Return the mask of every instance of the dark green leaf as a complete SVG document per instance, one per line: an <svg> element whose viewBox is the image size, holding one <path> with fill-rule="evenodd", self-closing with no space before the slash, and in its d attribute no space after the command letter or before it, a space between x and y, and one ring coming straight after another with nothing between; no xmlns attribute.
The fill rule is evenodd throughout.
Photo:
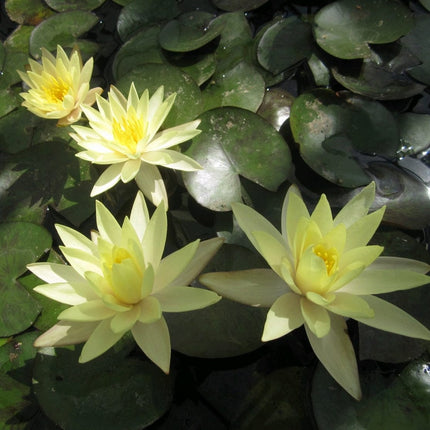
<svg viewBox="0 0 430 430"><path fill-rule="evenodd" d="M46 5L43 0L5 0L5 6L6 10L11 20L21 24L37 25L49 16L53 15L53 11L49 9Z"/></svg>
<svg viewBox="0 0 430 430"><path fill-rule="evenodd" d="M61 12L73 11L75 10L90 11L97 8L103 4L106 0L76 0L72 1L66 0L44 0L50 7L56 11Z"/></svg>
<svg viewBox="0 0 430 430"><path fill-rule="evenodd" d="M269 0L212 0L215 6L216 6L220 9L227 11L247 11L255 9L259 7Z"/></svg>

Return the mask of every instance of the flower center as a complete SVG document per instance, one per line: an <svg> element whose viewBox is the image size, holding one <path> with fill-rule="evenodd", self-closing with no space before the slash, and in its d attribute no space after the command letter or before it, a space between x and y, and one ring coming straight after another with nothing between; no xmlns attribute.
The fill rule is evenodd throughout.
<svg viewBox="0 0 430 430"><path fill-rule="evenodd" d="M112 131L113 137L116 143L129 149L132 153L136 152L137 143L145 136L146 130L146 125L144 122L142 117L138 117L134 109L132 107L125 116L121 117L119 122L115 117L112 122Z"/></svg>
<svg viewBox="0 0 430 430"><path fill-rule="evenodd" d="M112 265L114 264L118 264L122 263L125 259L130 259L132 258L131 255L126 249L122 248L115 247L113 251L112 260Z"/></svg>
<svg viewBox="0 0 430 430"><path fill-rule="evenodd" d="M328 249L321 244L320 244L313 247L313 252L324 261L327 270L327 274L330 276L337 268L338 257L338 253L336 249L332 248Z"/></svg>
<svg viewBox="0 0 430 430"><path fill-rule="evenodd" d="M54 103L62 102L65 96L69 92L70 85L66 83L63 79L59 78L58 79L51 75L48 80L47 85L43 86L42 89L45 93L45 97L49 102Z"/></svg>

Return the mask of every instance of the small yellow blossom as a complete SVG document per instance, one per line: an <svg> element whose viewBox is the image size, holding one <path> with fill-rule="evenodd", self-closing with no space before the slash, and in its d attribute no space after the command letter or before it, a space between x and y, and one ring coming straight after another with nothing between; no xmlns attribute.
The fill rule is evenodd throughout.
<svg viewBox="0 0 430 430"><path fill-rule="evenodd" d="M281 220L282 234L263 217L251 208L239 203L232 204L234 214L239 224L259 253L265 258L271 269L257 269L233 272L203 274L200 279L202 283L225 297L250 305L270 307L261 340L266 341L278 338L303 325L315 354L338 383L355 398L360 399L361 393L356 360L353 348L346 330L345 318L351 318L373 327L402 335L430 340L430 331L409 315L395 306L373 295L412 288L429 283L430 278L424 274L430 270L430 265L411 259L391 257L380 257L383 247L367 244L381 222L385 207L368 214L375 195L375 187L373 182L347 203L334 219L326 197L322 195L313 213L309 214L297 188L293 186L289 189L284 201Z"/></svg>
<svg viewBox="0 0 430 430"><path fill-rule="evenodd" d="M20 94L26 100L21 104L39 117L50 119L58 119L58 125L65 126L80 120L83 105L91 106L95 101L96 94L101 94L102 89L97 87L90 90L89 85L93 68L93 58L91 58L82 66L82 60L78 51L73 51L70 58L66 54L61 46L57 46L57 54L55 58L46 48L42 48L41 64L29 58L30 70L25 73L18 71L22 80L30 87L28 91Z"/></svg>
<svg viewBox="0 0 430 430"><path fill-rule="evenodd" d="M162 202L168 207L167 193L157 165L185 171L194 171L202 168L198 163L178 151L169 148L191 139L201 132L197 128L201 121L197 120L160 131L161 126L172 108L176 95L172 94L164 100L164 90L162 86L149 98L148 89L139 97L132 82L127 100L118 89L112 86L108 95L108 100L98 96L97 100L98 110L88 107L83 109L91 127L73 126L75 133L70 135L86 150L76 155L93 163L110 165L95 183L91 196L95 196L109 189L121 180L126 183L134 179L145 195L157 206Z"/></svg>
<svg viewBox="0 0 430 430"><path fill-rule="evenodd" d="M129 330L144 354L165 372L169 373L171 347L169 333L163 312L180 312L203 308L217 302L221 297L214 292L199 288L187 286L200 272L222 244L222 240L217 238L201 242L197 240L162 259L167 231L167 215L162 203L150 219L143 195L140 191L135 199L130 218L126 217L121 227L109 211L98 201L96 207L96 217L98 233L94 233L91 240L71 228L57 225L57 230L65 246L60 248L70 265L51 263L37 263L28 265L28 269L47 283L36 287L36 291L52 299L72 306L58 316L60 322L36 339L35 347L68 345L85 342L79 361L86 362L102 354L112 346Z"/></svg>

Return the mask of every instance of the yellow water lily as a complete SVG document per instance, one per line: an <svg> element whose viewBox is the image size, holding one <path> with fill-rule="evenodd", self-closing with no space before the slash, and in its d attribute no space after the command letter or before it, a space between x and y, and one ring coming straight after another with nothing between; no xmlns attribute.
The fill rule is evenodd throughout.
<svg viewBox="0 0 430 430"><path fill-rule="evenodd" d="M28 265L28 269L47 283L35 287L36 291L56 301L71 305L57 317L61 321L35 340L35 347L68 345L85 342L79 361L86 362L102 354L112 346L129 330L144 354L165 372L169 372L171 350L169 332L162 312L181 312L203 308L217 302L221 297L211 291L187 286L196 277L222 244L222 240L216 238L201 242L197 240L162 259L167 229L167 217L163 203L158 207L150 219L143 195L138 192L129 218L125 218L121 227L102 203L96 202L96 217L98 232L94 233L91 240L69 227L57 224L56 228L65 246L61 247L62 253L71 265L52 263L36 263Z"/></svg>
<svg viewBox="0 0 430 430"><path fill-rule="evenodd" d="M22 105L39 117L50 119L58 119L58 125L66 126L80 120L83 105L91 106L96 101L96 94L102 94L102 89L98 87L91 89L89 85L93 68L93 58L90 58L83 66L81 57L78 51L74 50L69 58L61 46L57 46L56 58L46 49L42 47L41 63L29 58L30 71L24 72L18 71L19 76L29 86L29 90L20 94L24 99Z"/></svg>
<svg viewBox="0 0 430 430"><path fill-rule="evenodd" d="M424 274L430 270L430 266L422 262L410 259L393 257L380 257L383 247L367 244L381 222L385 208L367 214L375 196L375 186L373 182L346 204L334 219L326 197L323 194L311 215L307 209L297 188L293 185L288 191L282 208L281 233L267 220L250 207L237 203L232 204L234 214L239 224L251 242L268 263L272 269L255 269L242 271L204 274L199 278L202 283L223 296L249 305L270 307L262 336L263 342L278 338L303 325L315 354L335 380L352 396L359 399L361 395L357 366L354 350L346 330L345 318L351 318L373 327L402 335L430 340L430 331L411 316L395 306L373 295L412 288L429 283L430 277Z"/></svg>
<svg viewBox="0 0 430 430"><path fill-rule="evenodd" d="M202 168L198 163L176 150L170 148L191 139L201 132L197 128L201 121L197 120L159 131L161 126L172 108L176 95L172 94L164 100L164 88L160 86L150 99L148 89L139 97L133 82L126 99L116 87L111 86L107 100L97 96L98 110L91 108L83 108L91 127L73 126L75 133L71 135L85 150L76 155L93 163L110 165L101 175L92 189L91 196L97 195L109 189L121 180L126 183L134 179L145 195L156 205L163 201L167 209L168 201L164 183L157 166L161 166L186 171L194 171Z"/></svg>

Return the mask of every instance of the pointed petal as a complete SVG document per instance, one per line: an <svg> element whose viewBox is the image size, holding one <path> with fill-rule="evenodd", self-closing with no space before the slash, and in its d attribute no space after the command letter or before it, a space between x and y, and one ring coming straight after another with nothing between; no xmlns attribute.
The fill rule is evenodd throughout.
<svg viewBox="0 0 430 430"><path fill-rule="evenodd" d="M143 251L147 264L151 264L155 273L157 272L164 250L167 232L167 219L166 210L162 202L156 209L147 225L142 242Z"/></svg>
<svg viewBox="0 0 430 430"><path fill-rule="evenodd" d="M61 239L66 247L80 249L90 254L97 255L97 248L95 244L85 236L73 229L69 227L62 225L56 224L56 229Z"/></svg>
<svg viewBox="0 0 430 430"><path fill-rule="evenodd" d="M271 307L277 298L286 293L291 291L283 280L276 275L276 273L269 269L251 269L239 271L205 273L198 279L201 283L224 297L236 301L253 306Z"/></svg>
<svg viewBox="0 0 430 430"><path fill-rule="evenodd" d="M430 277L419 273L406 270L372 270L366 269L358 277L352 280L346 285L342 287L341 291L357 295L381 294L400 290L404 290L416 287L430 283Z"/></svg>
<svg viewBox="0 0 430 430"><path fill-rule="evenodd" d="M105 170L95 183L93 188L91 192L91 197L98 195L111 188L119 182L121 175L121 171L124 163L118 163L110 166Z"/></svg>
<svg viewBox="0 0 430 430"><path fill-rule="evenodd" d="M369 209L375 198L375 183L371 182L370 184L366 186L363 190L351 199L340 211L337 215L334 220L334 225L344 224L347 228L363 217L368 213Z"/></svg>
<svg viewBox="0 0 430 430"><path fill-rule="evenodd" d="M84 278L71 266L63 264L43 262L44 263L34 263L27 265L28 269L37 276L44 281L48 283L75 282L83 282L85 278Z"/></svg>
<svg viewBox="0 0 430 430"><path fill-rule="evenodd" d="M281 245L285 246L286 244L282 236L276 228L265 218L253 209L241 203L232 203L232 209L238 223L256 249L261 253L258 243L253 236L253 232L258 231L263 231L278 241Z"/></svg>
<svg viewBox="0 0 430 430"><path fill-rule="evenodd" d="M161 202L164 202L167 211L168 205L168 201L167 194L163 180L157 167L153 165L146 163L142 163L141 167L135 178L136 183L140 189L151 202L156 206L160 205Z"/></svg>
<svg viewBox="0 0 430 430"><path fill-rule="evenodd" d="M152 323L158 320L162 317L162 312L160 304L157 298L152 296L148 296L139 303L140 312L139 321L146 324L148 323Z"/></svg>
<svg viewBox="0 0 430 430"><path fill-rule="evenodd" d="M139 346L151 361L167 374L169 373L171 351L169 331L166 322L162 316L158 321L152 323L144 324L139 322L135 324L132 330L133 337Z"/></svg>
<svg viewBox="0 0 430 430"><path fill-rule="evenodd" d="M115 333L111 330L110 325L110 320L105 320L98 324L98 325L88 339L83 348L79 360L80 363L84 363L89 361L99 356L105 352L121 339L125 332Z"/></svg>
<svg viewBox="0 0 430 430"><path fill-rule="evenodd" d="M253 231L252 234L257 245L260 253L264 258L273 270L282 278L282 271L281 266L284 259L291 261L291 254L284 243L281 243L277 240L271 235L264 231Z"/></svg>
<svg viewBox="0 0 430 430"><path fill-rule="evenodd" d="M115 218L105 206L100 202L96 200L96 221L98 230L101 236L105 239L109 240L113 244L119 244L121 240L121 228Z"/></svg>
<svg viewBox="0 0 430 430"><path fill-rule="evenodd" d="M286 198L284 202L284 206L282 212L286 215L285 221L286 235L284 234L289 243L290 249L293 249L295 237L297 229L299 223L303 218L309 221L310 216L308 211L300 195L295 192L293 187L292 192L288 192Z"/></svg>
<svg viewBox="0 0 430 430"><path fill-rule="evenodd" d="M347 237L345 246L344 251L345 252L351 249L367 245L368 241L371 239L381 222L385 211L385 206L372 213L361 218L347 228Z"/></svg>
<svg viewBox="0 0 430 430"><path fill-rule="evenodd" d="M373 317L374 313L373 309L369 307L368 303L361 297L346 293L336 293L335 298L332 302L326 305L326 309L337 314L350 318L362 317L369 318Z"/></svg>
<svg viewBox="0 0 430 430"><path fill-rule="evenodd" d="M147 224L149 220L149 215L146 203L143 196L142 192L138 190L131 212L130 217L130 221L134 228L138 236L140 241L142 241Z"/></svg>
<svg viewBox="0 0 430 430"><path fill-rule="evenodd" d="M67 260L80 275L84 276L85 272L90 271L95 272L101 275L100 262L96 257L83 251L79 249L60 246L60 249Z"/></svg>
<svg viewBox="0 0 430 430"><path fill-rule="evenodd" d="M138 319L140 315L140 308L137 304L136 306L134 306L128 311L118 313L111 319L110 326L111 330L115 333L119 333L127 331L131 329Z"/></svg>
<svg viewBox="0 0 430 430"><path fill-rule="evenodd" d="M408 270L424 274L430 271L430 265L421 261L406 258L398 257L394 257L382 256L375 260L368 268L368 270L375 270L373 269L382 270L394 270L392 269Z"/></svg>
<svg viewBox="0 0 430 430"><path fill-rule="evenodd" d="M168 285L180 275L188 265L194 256L197 250L199 244L199 240L197 240L174 252L161 260L155 278L154 287L153 291L155 292Z"/></svg>
<svg viewBox="0 0 430 430"><path fill-rule="evenodd" d="M185 171L194 171L202 169L202 166L197 162L188 156L181 153L177 151L165 149L166 150L159 150L150 152L146 152L141 155L142 160L150 164L164 166L173 169Z"/></svg>
<svg viewBox="0 0 430 430"><path fill-rule="evenodd" d="M141 160L139 159L132 159L123 163L121 173L121 180L125 183L127 183L134 179L138 172L140 168L141 164Z"/></svg>
<svg viewBox="0 0 430 430"><path fill-rule="evenodd" d="M321 338L315 336L311 330L305 325L307 335L313 350L320 361L333 378L353 397L359 401L361 397L361 392L357 364L354 350L348 335L346 324L342 316L331 315L331 329L327 335Z"/></svg>
<svg viewBox="0 0 430 430"><path fill-rule="evenodd" d="M326 336L330 330L330 316L326 309L310 301L306 298L302 297L300 302L302 314L307 327L319 338Z"/></svg>
<svg viewBox="0 0 430 430"><path fill-rule="evenodd" d="M353 263L360 262L364 267L368 266L376 260L379 256L383 250L382 246L373 245L369 246L365 246L352 249L342 254L339 260L339 269L341 272L344 268Z"/></svg>
<svg viewBox="0 0 430 430"><path fill-rule="evenodd" d="M294 193L300 197L301 197L300 191L296 185L291 185L287 191L286 195L284 199L282 208L281 217L281 233L283 237L283 238L287 240L287 213L289 201L289 195L290 193Z"/></svg>
<svg viewBox="0 0 430 430"><path fill-rule="evenodd" d="M196 288L185 286L173 286L164 288L152 296L157 298L161 306L162 312L182 312L205 308L219 301L222 297L212 291L210 291L200 288Z"/></svg>
<svg viewBox="0 0 430 430"><path fill-rule="evenodd" d="M311 219L316 222L323 236L325 236L333 227L333 221L331 209L327 199L325 195L323 194L320 199L311 216Z"/></svg>
<svg viewBox="0 0 430 430"><path fill-rule="evenodd" d="M224 241L223 238L213 238L208 240L199 242L197 249L191 261L181 273L174 279L172 281L169 285L188 285L197 277L223 244Z"/></svg>
<svg viewBox="0 0 430 430"><path fill-rule="evenodd" d="M86 283L72 285L68 283L52 283L40 285L34 288L34 292L35 291L51 299L65 304L74 305L80 304L85 302L89 299L96 298L90 286ZM84 294L80 293L84 291Z"/></svg>
<svg viewBox="0 0 430 430"><path fill-rule="evenodd" d="M376 315L372 318L365 318L353 317L358 321L364 324L386 331L406 336L428 340L430 340L430 332L427 328L414 318L403 310L392 304L375 296L370 295L362 297L374 311Z"/></svg>
<svg viewBox="0 0 430 430"><path fill-rule="evenodd" d="M34 347L61 346L67 346L81 343L87 340L98 324L98 322L76 322L60 321L36 339L34 343Z"/></svg>
<svg viewBox="0 0 430 430"><path fill-rule="evenodd" d="M301 312L300 301L300 296L294 293L286 293L278 298L271 307L268 312L262 336L262 341L266 342L283 336L295 329L299 327L305 322Z"/></svg>
<svg viewBox="0 0 430 430"><path fill-rule="evenodd" d="M106 307L102 300L93 300L69 308L65 310L58 315L58 320L76 321L85 322L98 321L106 319L112 317L117 312L107 307Z"/></svg>

